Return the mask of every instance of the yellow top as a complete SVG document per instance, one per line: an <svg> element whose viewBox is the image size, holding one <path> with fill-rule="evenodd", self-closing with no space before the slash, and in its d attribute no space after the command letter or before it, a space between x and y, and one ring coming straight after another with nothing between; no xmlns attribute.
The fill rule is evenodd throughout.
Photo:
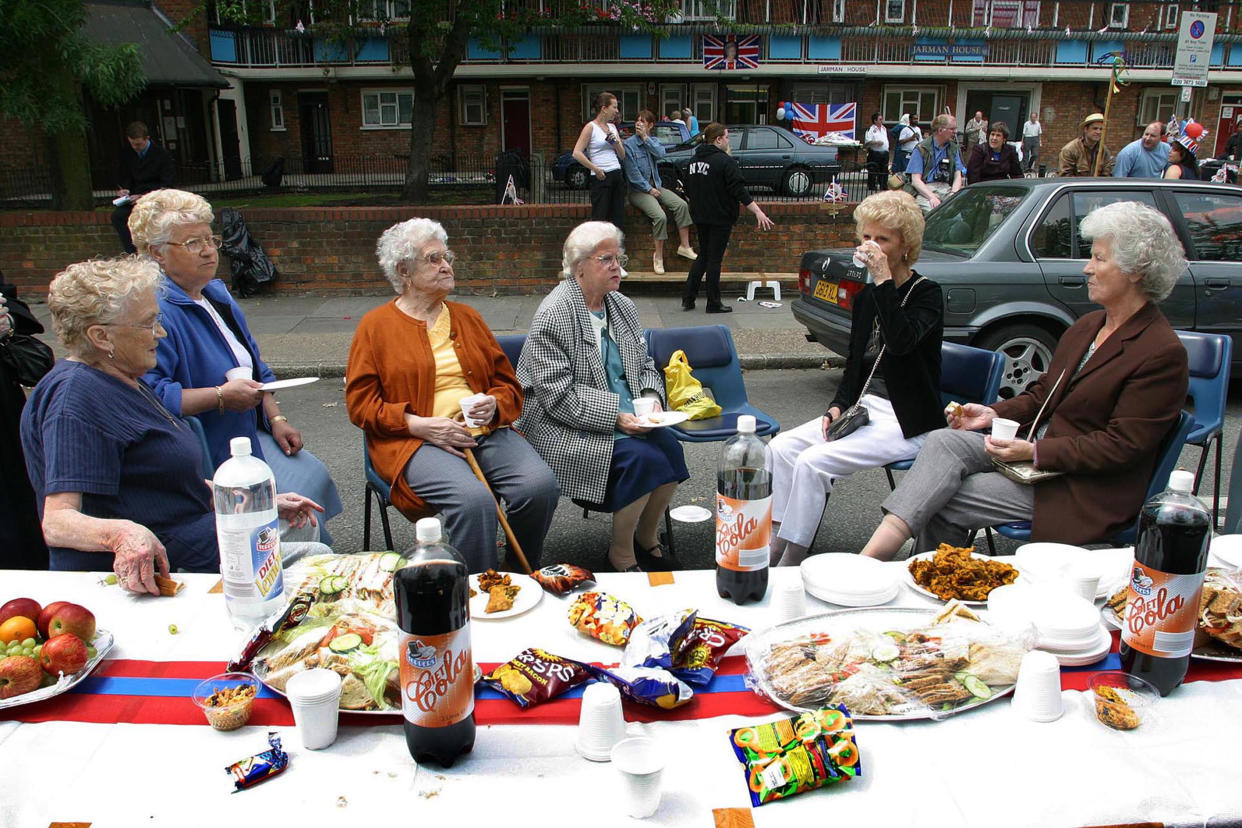
<svg viewBox="0 0 1242 828"><path fill-rule="evenodd" d="M427 330L435 365L435 381L432 412L432 416L454 418L461 414L460 400L475 393L466 382L450 334L451 322L449 309L446 304L436 320ZM473 436L488 433L491 428L479 427L469 429Z"/></svg>

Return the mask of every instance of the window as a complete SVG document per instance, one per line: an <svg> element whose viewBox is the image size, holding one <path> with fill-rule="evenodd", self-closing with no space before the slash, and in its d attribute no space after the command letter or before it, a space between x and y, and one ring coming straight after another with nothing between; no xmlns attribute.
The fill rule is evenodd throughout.
<svg viewBox="0 0 1242 828"><path fill-rule="evenodd" d="M942 87L900 87L891 86L885 87L882 98L882 111L885 122L890 123L898 121L905 114L909 114L913 122L927 123L939 112L943 91Z"/></svg>
<svg viewBox="0 0 1242 828"><path fill-rule="evenodd" d="M413 92L409 91L393 91L363 90L362 95L363 129L374 129L408 127L412 121Z"/></svg>
<svg viewBox="0 0 1242 828"><path fill-rule="evenodd" d="M609 85L584 85L584 122L595 116L595 99L600 92L608 91L617 97L620 107L620 118L627 121L633 120L639 111L646 107L646 98L644 88L638 84L611 84Z"/></svg>
<svg viewBox="0 0 1242 828"><path fill-rule="evenodd" d="M1174 29L1178 28L1178 24L1179 6L1175 3L1165 4L1163 11L1163 28L1168 29Z"/></svg>
<svg viewBox="0 0 1242 828"><path fill-rule="evenodd" d="M286 128L283 110L283 99L281 90L271 90L269 98L270 107L271 127L271 131L285 131Z"/></svg>
<svg viewBox="0 0 1242 828"><path fill-rule="evenodd" d="M1032 248L1035 255L1040 258L1072 259L1072 218L1070 214L1070 196L1061 196L1043 218L1032 235Z"/></svg>
<svg viewBox="0 0 1242 828"><path fill-rule="evenodd" d="M792 149L792 143L783 136L771 129L751 129L746 131L745 150L769 150Z"/></svg>
<svg viewBox="0 0 1242 828"><path fill-rule="evenodd" d="M832 5L831 18L833 23L841 23L845 22L845 0L833 0Z"/></svg>
<svg viewBox="0 0 1242 828"><path fill-rule="evenodd" d="M238 22L239 18L248 20L252 9L256 9L262 17L262 22L274 23L276 15L276 0L232 0L232 2L218 2L214 4L215 20L216 24Z"/></svg>
<svg viewBox="0 0 1242 828"><path fill-rule="evenodd" d="M985 189L966 189L928 216L923 240L925 248L971 257L1013 210L1029 195L1030 191L1017 188L990 187Z"/></svg>
<svg viewBox="0 0 1242 828"><path fill-rule="evenodd" d="M905 0L885 0L885 21L891 23L897 23L904 22L905 10Z"/></svg>
<svg viewBox="0 0 1242 828"><path fill-rule="evenodd" d="M977 27L990 26L996 28L1010 28L1035 27L1039 25L1040 0L973 0L972 15L972 24Z"/></svg>
<svg viewBox="0 0 1242 828"><path fill-rule="evenodd" d="M1234 262L1242 260L1242 199L1226 195L1175 191L1174 197L1184 218L1195 249L1187 258L1200 261L1225 261Z"/></svg>
<svg viewBox="0 0 1242 828"><path fill-rule="evenodd" d="M409 18L411 0L358 0L356 8L356 17L359 21L378 22L393 20L405 20Z"/></svg>
<svg viewBox="0 0 1242 828"><path fill-rule="evenodd" d="M716 84L712 84L694 84L691 91L692 97L691 107L695 117L699 121L700 131L716 118Z"/></svg>
<svg viewBox="0 0 1242 828"><path fill-rule="evenodd" d="M1137 114L1136 125L1144 126L1155 121L1167 122L1176 109L1180 95L1180 91L1176 89L1171 90L1158 88L1144 90L1141 96Z"/></svg>
<svg viewBox="0 0 1242 828"><path fill-rule="evenodd" d="M1129 8L1128 3L1110 3L1109 8L1109 28L1124 29L1128 27L1128 16Z"/></svg>
<svg viewBox="0 0 1242 828"><path fill-rule="evenodd" d="M685 98L685 87L681 84L661 84L660 89L660 99L659 110L654 113L661 118L668 114L673 108L682 109L686 107Z"/></svg>
<svg viewBox="0 0 1242 828"><path fill-rule="evenodd" d="M459 95L459 124L464 125L474 125L481 126L487 124L486 94L485 87L479 84L464 84L458 87Z"/></svg>
<svg viewBox="0 0 1242 828"><path fill-rule="evenodd" d="M718 17L725 19L732 20L736 18L736 0L682 0L682 18L687 21L696 20L714 20Z"/></svg>

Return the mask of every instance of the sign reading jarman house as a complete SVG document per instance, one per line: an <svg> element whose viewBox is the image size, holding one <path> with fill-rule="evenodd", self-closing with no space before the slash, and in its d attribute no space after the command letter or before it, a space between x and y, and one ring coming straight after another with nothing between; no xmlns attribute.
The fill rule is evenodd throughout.
<svg viewBox="0 0 1242 828"><path fill-rule="evenodd" d="M915 58L926 57L986 57L988 53L988 44L975 45L961 44L917 44L912 45L912 53Z"/></svg>

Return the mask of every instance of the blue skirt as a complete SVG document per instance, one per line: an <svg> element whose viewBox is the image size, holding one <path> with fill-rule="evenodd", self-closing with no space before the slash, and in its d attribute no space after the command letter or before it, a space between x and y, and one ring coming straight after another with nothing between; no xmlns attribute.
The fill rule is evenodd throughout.
<svg viewBox="0 0 1242 828"><path fill-rule="evenodd" d="M615 439L606 490L603 502L589 506L593 511L612 513L630 504L659 487L671 482L683 482L690 477L680 443L668 428L654 430L641 437L633 436Z"/></svg>

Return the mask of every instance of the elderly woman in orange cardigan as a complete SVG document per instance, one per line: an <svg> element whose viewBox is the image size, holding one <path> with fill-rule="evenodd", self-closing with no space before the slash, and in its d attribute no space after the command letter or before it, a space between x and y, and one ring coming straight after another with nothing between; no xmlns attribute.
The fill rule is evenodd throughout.
<svg viewBox="0 0 1242 828"><path fill-rule="evenodd" d="M399 297L365 314L350 345L345 398L351 421L364 430L373 467L392 486L392 503L410 519L438 511L446 527L449 542L464 555L473 573L497 566L495 500L469 468L464 451L471 448L491 487L507 504L507 518L530 564L536 566L560 493L555 476L526 440L509 426L521 415L523 399L514 371L485 322L471 306L445 300L454 288L454 254L447 247L447 234L439 222L416 218L394 225L382 234L376 247L380 265ZM481 394L467 409L474 428L463 422L461 399Z"/></svg>

